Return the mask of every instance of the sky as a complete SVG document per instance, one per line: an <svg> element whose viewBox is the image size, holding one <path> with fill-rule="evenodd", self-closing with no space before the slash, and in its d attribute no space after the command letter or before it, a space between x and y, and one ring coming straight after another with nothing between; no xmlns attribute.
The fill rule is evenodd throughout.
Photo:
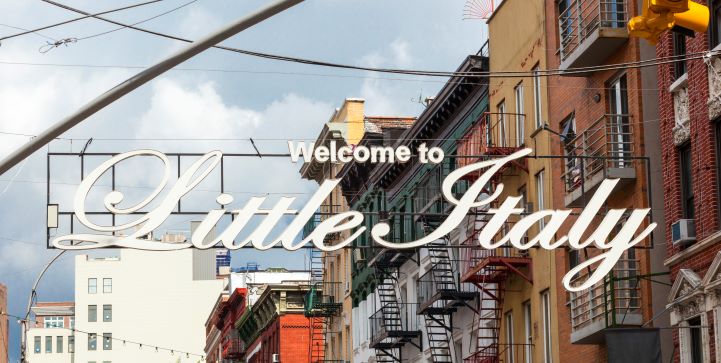
<svg viewBox="0 0 721 363"><path fill-rule="evenodd" d="M366 115L416 116L424 109L417 99L435 95L443 80L420 77L405 77L335 69L256 58L220 50L208 50L147 84L94 115L0 177L0 282L8 285L10 314L23 315L32 284L44 265L58 252L46 249L46 152L79 152L92 136L88 152L121 152L150 147L165 152L251 152L250 137L263 153L287 152L287 140L312 140L345 97L365 98ZM308 0L225 41L224 45L262 52L355 65L453 71L467 55L477 53L485 39L483 21L463 19L464 0ZM4 41L0 45L0 157L6 156L29 139L28 135L36 135L106 90L182 47L183 43L125 29L97 35L119 27L93 19L86 20ZM106 16L132 24L185 4L182 8L138 26L194 40L264 5L268 0L168 0ZM281 195L296 196L299 206L318 186L299 177L299 165L284 159L251 159L240 160L227 172L226 187L240 205L247 197L268 194L271 200ZM0 36L17 33L12 27L35 28L79 16L37 0L0 0ZM37 291L39 301L73 300L73 253L66 253L44 276ZM51 202L67 205L79 180L78 160L67 158L52 162ZM129 198L139 198L159 181L158 164L150 161L127 165L118 185L137 187L124 190ZM253 261L264 267L304 268L305 256L276 251L260 253L246 250L233 253L234 267ZM63 0L66 4L92 13L141 2L122 0ZM201 185L188 206L207 209L219 192L211 177ZM19 360L19 325L10 321L10 362ZM51 39L81 39L59 47L42 47ZM167 228L187 229L188 219L174 219ZM103 196L98 194L89 200L90 204ZM88 169L99 162L90 160Z"/></svg>

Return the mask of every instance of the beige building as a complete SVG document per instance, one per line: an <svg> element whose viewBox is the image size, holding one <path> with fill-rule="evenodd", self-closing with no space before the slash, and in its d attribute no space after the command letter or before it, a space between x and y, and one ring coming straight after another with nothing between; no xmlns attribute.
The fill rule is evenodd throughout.
<svg viewBox="0 0 721 363"><path fill-rule="evenodd" d="M466 281L475 283L480 287L481 308L477 316L478 340L473 361L482 362L493 359L509 362L558 362L558 343L554 334L557 329L557 311L554 252L542 249L520 251L509 247L487 252L484 256L464 259L470 261L465 273ZM467 136L465 143L475 143L471 148L479 155L502 156L528 147L537 155L551 155L551 134L543 131L547 118L546 80L543 76L516 78L489 78L489 107ZM516 71L535 72L546 68L545 53L545 37L542 31L545 19L543 2L520 0L504 0L488 20L489 32L489 67L491 72ZM491 184L504 184L503 194L495 201L501 201L510 196L522 196L520 207L528 213L555 207L552 202L551 159L529 157L505 167ZM485 216L479 215L470 235L472 239L485 224ZM507 221L503 231L508 231L521 216L515 216ZM530 231L527 238L533 238L543 225L542 221ZM496 238L504 238L502 232Z"/></svg>
<svg viewBox="0 0 721 363"><path fill-rule="evenodd" d="M27 337L28 350L26 357L28 363L69 363L73 362L75 347L75 335L71 329L74 328L74 302L39 302L31 309L34 316L35 324L28 326Z"/></svg>

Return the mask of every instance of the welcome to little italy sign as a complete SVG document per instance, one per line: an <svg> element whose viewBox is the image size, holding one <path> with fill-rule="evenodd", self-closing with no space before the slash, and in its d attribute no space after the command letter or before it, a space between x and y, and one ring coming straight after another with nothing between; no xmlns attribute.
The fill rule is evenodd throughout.
<svg viewBox="0 0 721 363"><path fill-rule="evenodd" d="M187 242L173 244L144 239L166 220L182 197L192 190L218 166L222 157L221 151L209 152L194 162L178 179L156 208L125 224L114 226L99 225L89 220L86 214L85 202L90 190L102 175L124 160L139 156L150 156L160 159L164 165L164 177L156 188L141 202L129 207L119 207L125 197L120 191L112 191L103 198L104 207L114 215L128 215L138 211L156 199L167 185L172 170L166 154L152 150L137 150L117 155L102 163L80 183L74 199L74 208L77 219L89 229L100 233L71 234L53 238L52 245L58 249L76 250L115 247L161 251L190 248L207 249L220 245L233 250L249 246L259 250L267 250L279 245L288 250L297 250L310 244L323 251L333 251L346 247L363 233L369 233L375 244L388 248L401 249L417 248L442 238L460 225L468 213L479 207L487 207L501 195L504 184L498 184L491 196L481 192L484 187L505 164L530 154L532 149L523 149L505 157L482 161L456 169L445 178L442 184L442 195L454 207L438 228L420 239L412 241L392 242L385 239L391 229L388 223L381 222L369 228L364 227L364 215L357 211L346 211L324 218L308 236L296 243L296 237L341 180L327 179L300 210L292 209L296 197L282 197L270 208L262 206L267 197L251 197L241 209L227 211L224 207L233 202L234 196L222 193L216 199L222 208L210 210ZM607 212L601 223L591 227L592 220L599 212L617 183L618 179L606 179L600 185L588 204L575 221L567 235L554 240L556 234L572 210L542 210L524 216L498 241L493 240L509 217L525 211L517 206L522 197L509 196L495 208L488 209L489 219L478 235L478 243L481 248L492 249L509 244L522 251L535 246L550 250L563 246L578 249L594 246L603 252L583 262L569 271L562 280L567 291L579 291L590 287L604 278L626 251L648 237L657 224L651 223L639 232L650 209L633 209L627 217L625 209L612 209ZM412 152L407 146L369 148L344 146L339 148L289 142L291 161L297 162L303 158L306 162L314 158L321 162L342 162L403 163L410 160ZM418 147L416 154L420 163L440 163L444 157L442 149L426 147L424 143ZM452 186L469 173L482 173L458 199L452 192ZM208 234L226 213L233 214L233 220L217 237L207 240ZM294 214L292 222L273 240L268 240L269 234L282 217ZM239 234L254 216L264 216L263 220L245 239L235 241ZM572 286L569 280L578 273L596 263L595 271L582 283ZM329 246L323 242L326 235L349 230L351 235L344 240ZM547 219L544 227L535 237L527 241L524 237L529 229L543 219ZM611 233L625 216L621 230L609 241ZM130 230L134 229L133 233L126 236L103 234ZM592 229L589 237L583 241L581 236Z"/></svg>

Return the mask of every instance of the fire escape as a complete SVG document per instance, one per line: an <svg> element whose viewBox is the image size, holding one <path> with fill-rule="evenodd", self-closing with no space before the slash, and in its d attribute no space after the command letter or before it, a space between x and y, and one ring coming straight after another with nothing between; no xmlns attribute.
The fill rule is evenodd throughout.
<svg viewBox="0 0 721 363"><path fill-rule="evenodd" d="M475 311L475 308L468 303L476 298L477 292L462 290L458 274L457 258L453 258L453 252L448 236L428 244L428 255L430 262L428 270L417 281L418 314L424 316L426 334L432 362L454 362L455 348L452 343L453 323L453 314L459 307L466 306ZM451 163L442 163L430 171L425 178L421 181L416 189L417 204L421 207L422 215L416 222L425 233L435 230L442 221L442 216L447 212L448 204L444 202L440 187L443 179L451 170Z"/></svg>
<svg viewBox="0 0 721 363"><path fill-rule="evenodd" d="M383 363L401 362L401 348L410 343L421 350L420 341L421 333L414 321L416 304L404 302L399 296L398 281L400 274L400 267L413 256L413 252L398 250L383 249L369 262L369 266L374 268L377 282L376 291L380 307L370 318L370 329L371 341L369 346L376 350L376 362Z"/></svg>
<svg viewBox="0 0 721 363"><path fill-rule="evenodd" d="M532 284L530 270L531 260L525 252L506 246L492 250L487 250L480 247L478 241L478 235L487 223L486 215L489 205L482 208L477 208L469 219L465 239L463 243L461 263L461 282L474 284L480 292L474 325L476 337L476 348L474 353L464 359L465 363L499 363L508 346L502 346L500 339L500 331L507 278L515 274ZM509 129L510 117L519 115L504 113L484 113L480 119L458 143L458 162L460 167L493 157L508 155L520 149L520 142L512 136ZM523 170L527 172L525 158L506 165L485 188L487 193L493 190L503 176L511 175L513 170ZM480 173L468 176L468 182L475 182Z"/></svg>
<svg viewBox="0 0 721 363"><path fill-rule="evenodd" d="M324 362L342 362L342 360L336 360L326 356L326 338L330 333L329 328L332 324L333 318L339 316L342 310L342 303L339 292L340 288L340 282L324 281L325 253L313 247L310 251L311 274L310 289L306 295L304 306L304 315L309 318L310 326L310 341L311 345L309 353L310 357L309 362L313 363ZM316 214L309 222L304 229L304 237L310 233L321 220L321 215ZM325 242L336 237L333 235L328 235Z"/></svg>

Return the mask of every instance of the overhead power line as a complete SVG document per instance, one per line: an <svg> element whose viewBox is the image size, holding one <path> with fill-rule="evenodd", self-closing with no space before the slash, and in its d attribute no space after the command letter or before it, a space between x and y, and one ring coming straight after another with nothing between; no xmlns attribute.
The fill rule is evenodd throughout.
<svg viewBox="0 0 721 363"><path fill-rule="evenodd" d="M587 67L580 67L565 69L553 69L537 71L505 71L463 72L431 71L385 68L368 67L328 62L252 51L220 45L216 45L212 48L268 59L335 68L359 70L383 73L429 76L434 77L483 77L512 78L542 76L554 76L559 75L570 76L575 75L582 76L589 73L630 68L640 68L678 62L684 59L689 60L702 59L707 56L721 54L721 51L689 53L685 56L673 56L637 61ZM49 4L77 13L90 16L97 19L127 28L165 38L192 44L192 40L169 34L151 30L120 22L100 16L95 16L85 11L51 0L40 0Z"/></svg>
<svg viewBox="0 0 721 363"><path fill-rule="evenodd" d="M55 41L55 39L48 37L38 33L40 31L71 23L96 16L112 13L134 8L159 2L163 1L165 0L154 0L118 8L84 16L49 25L34 29L30 30L22 28L15 27L2 24L5 26L19 30L23 30L23 32L14 34L8 36L0 37L0 43L4 40L10 39L32 33L34 33L48 39Z"/></svg>

